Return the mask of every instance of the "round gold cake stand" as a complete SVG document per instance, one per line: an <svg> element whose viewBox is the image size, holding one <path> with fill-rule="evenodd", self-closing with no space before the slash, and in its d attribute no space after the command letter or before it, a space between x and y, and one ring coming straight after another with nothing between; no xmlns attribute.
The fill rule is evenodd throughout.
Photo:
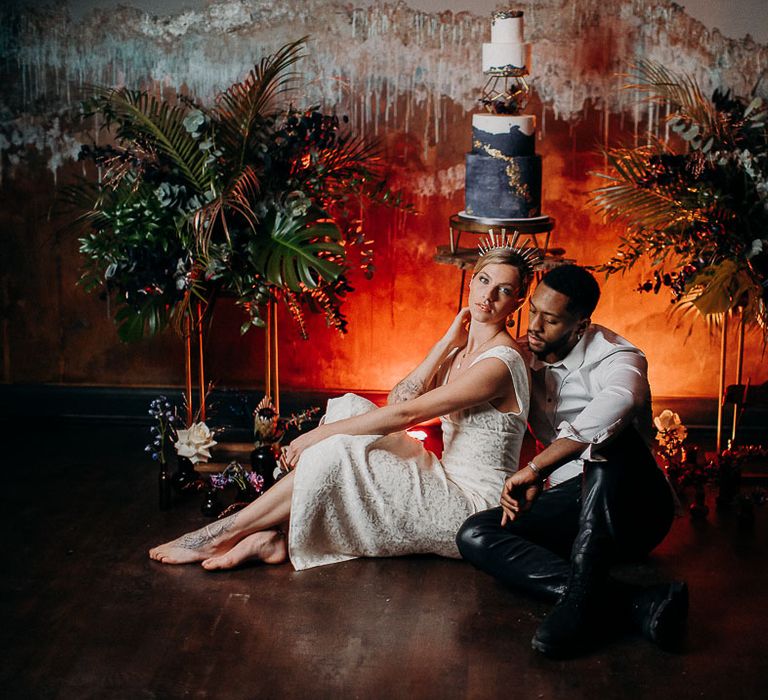
<svg viewBox="0 0 768 700"><path fill-rule="evenodd" d="M542 216L529 219L497 219L472 217L459 213L451 216L449 220L450 252L460 251L459 244L462 233L508 236L519 239L513 243L520 246L524 245L527 237L528 244L539 249L544 254L548 251L550 234L555 225L555 221L552 217ZM473 240L472 248L476 249L478 240Z"/></svg>

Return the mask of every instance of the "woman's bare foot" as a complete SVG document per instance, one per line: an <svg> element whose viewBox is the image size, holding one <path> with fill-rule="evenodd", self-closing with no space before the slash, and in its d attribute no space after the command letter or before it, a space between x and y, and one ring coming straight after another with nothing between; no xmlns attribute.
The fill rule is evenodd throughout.
<svg viewBox="0 0 768 700"><path fill-rule="evenodd" d="M154 548L149 551L150 558L165 564L187 564L206 560L228 551L236 543L237 536L232 533L236 513L226 518L209 524L204 527Z"/></svg>
<svg viewBox="0 0 768 700"><path fill-rule="evenodd" d="M278 564L287 561L287 545L283 533L277 530L268 530L254 533L241 540L224 554L208 558L202 562L202 566L208 570L230 569L250 560L258 560L268 564Z"/></svg>

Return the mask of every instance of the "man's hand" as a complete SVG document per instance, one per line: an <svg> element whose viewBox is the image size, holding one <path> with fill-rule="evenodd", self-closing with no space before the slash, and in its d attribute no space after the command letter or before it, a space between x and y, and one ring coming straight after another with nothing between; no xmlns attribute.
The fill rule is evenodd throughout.
<svg viewBox="0 0 768 700"><path fill-rule="evenodd" d="M512 522L525 512L529 510L542 491L542 481L529 467L524 467L506 479L502 492L500 502L503 511L501 525L505 526L507 522Z"/></svg>

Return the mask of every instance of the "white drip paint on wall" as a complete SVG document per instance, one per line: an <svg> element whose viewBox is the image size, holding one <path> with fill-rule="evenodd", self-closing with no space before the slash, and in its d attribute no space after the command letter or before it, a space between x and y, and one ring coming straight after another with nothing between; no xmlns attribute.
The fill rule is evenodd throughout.
<svg viewBox="0 0 768 700"><path fill-rule="evenodd" d="M454 132L449 103L473 112L484 80L480 64L481 45L490 35L489 19L466 13L426 13L413 10L403 3L355 8L335 0L219 0L202 10L155 16L127 8L97 11L73 23L63 10L28 11L20 16L15 32L3 21L0 37L7 69L16 72L20 79L2 99L0 154L13 170L28 148L46 152L53 173L86 139L66 116L87 83L187 91L206 101L246 73L252 65L287 42L309 34L307 58L299 65L306 85L298 103L322 105L350 115L354 130L375 135L390 131L410 132L417 123L423 155ZM633 113L635 140L659 132L662 110L640 109L634 93L616 89L631 62L642 56L696 77L706 92L723 85L742 95L750 91L768 60L768 48L747 40L736 42L708 30L671 2L635 0L574 0L566 13L560 0L526 0L516 3L526 14L526 39L533 43L535 72L530 81L541 102L540 137L547 131L547 109L555 118L573 122L590 102L612 114ZM588 54L601 38L613 49L594 64Z"/></svg>

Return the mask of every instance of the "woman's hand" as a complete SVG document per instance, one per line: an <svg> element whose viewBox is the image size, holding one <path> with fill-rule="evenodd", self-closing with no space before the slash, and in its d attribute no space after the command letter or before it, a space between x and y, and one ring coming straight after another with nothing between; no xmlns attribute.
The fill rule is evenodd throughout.
<svg viewBox="0 0 768 700"><path fill-rule="evenodd" d="M512 522L525 512L529 510L542 491L542 480L530 469L525 467L506 479L502 492L500 503L503 511L501 525L505 526L507 522Z"/></svg>
<svg viewBox="0 0 768 700"><path fill-rule="evenodd" d="M324 439L327 435L326 425L321 425L316 428L295 438L288 446L282 448L280 458L281 463L286 467L290 469L295 469L301 455L305 450Z"/></svg>
<svg viewBox="0 0 768 700"><path fill-rule="evenodd" d="M458 313L452 322L450 326L444 335L443 339L447 344L449 349L463 347L467 344L469 326L471 318L469 307L464 307Z"/></svg>

